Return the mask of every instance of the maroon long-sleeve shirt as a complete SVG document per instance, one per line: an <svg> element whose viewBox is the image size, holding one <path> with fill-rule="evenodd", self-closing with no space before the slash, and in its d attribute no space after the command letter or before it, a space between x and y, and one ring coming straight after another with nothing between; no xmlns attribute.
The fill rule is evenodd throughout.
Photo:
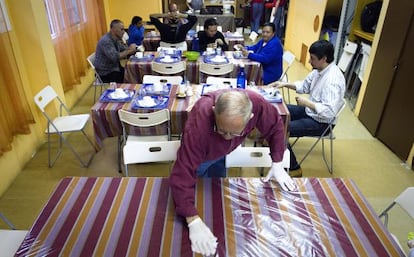
<svg viewBox="0 0 414 257"><path fill-rule="evenodd" d="M224 156L232 151L240 145L251 131L256 127L268 142L270 147L272 162L278 162L282 161L285 144L284 125L280 115L275 107L270 103L265 100L262 96L251 90L245 90L253 104L253 108L252 112L254 115L247 124L243 131L243 136L239 137L235 137L230 140L226 140L220 135L214 131L214 125L215 123L213 107L217 96L223 91L216 91L202 96L195 104L190 113L183 132L181 145L177 154L177 158L169 179L171 189L176 209L176 213L184 217L190 217L198 214L195 204L195 185L197 181L197 176L196 171L200 164L206 161L217 159Z"/></svg>

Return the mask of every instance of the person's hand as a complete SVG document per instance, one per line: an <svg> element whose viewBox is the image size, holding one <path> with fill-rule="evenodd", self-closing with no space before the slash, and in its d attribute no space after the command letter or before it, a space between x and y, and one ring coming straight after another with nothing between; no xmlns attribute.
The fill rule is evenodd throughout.
<svg viewBox="0 0 414 257"><path fill-rule="evenodd" d="M234 47L234 48L236 51L240 51L244 48L243 45L239 44L235 44Z"/></svg>
<svg viewBox="0 0 414 257"><path fill-rule="evenodd" d="M189 230L189 237L191 241L191 247L193 252L199 253L207 256L215 254L217 246L217 239L210 230L201 219L198 217L192 221L188 224Z"/></svg>
<svg viewBox="0 0 414 257"><path fill-rule="evenodd" d="M302 106L309 106L310 99L309 101L307 98L299 96L295 96L297 97L295 98L297 103L297 105Z"/></svg>
<svg viewBox="0 0 414 257"><path fill-rule="evenodd" d="M225 43L222 41L223 40L219 38L215 40L215 43L218 45L222 45Z"/></svg>
<svg viewBox="0 0 414 257"><path fill-rule="evenodd" d="M128 53L129 55L134 54L137 52L137 45L134 43L132 43L132 44L128 46Z"/></svg>
<svg viewBox="0 0 414 257"><path fill-rule="evenodd" d="M249 54L249 50L248 52L247 48L242 47L244 48L241 49L243 56L247 57Z"/></svg>
<svg viewBox="0 0 414 257"><path fill-rule="evenodd" d="M278 163L273 163L272 166L264 180L266 182L273 178L274 179L279 183L283 190L288 191L296 191L297 189L297 185L284 169L283 166L282 162L276 162Z"/></svg>

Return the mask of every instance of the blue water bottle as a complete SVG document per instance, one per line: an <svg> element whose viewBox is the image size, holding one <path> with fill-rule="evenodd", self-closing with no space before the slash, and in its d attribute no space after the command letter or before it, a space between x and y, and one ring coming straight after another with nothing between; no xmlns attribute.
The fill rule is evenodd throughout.
<svg viewBox="0 0 414 257"><path fill-rule="evenodd" d="M239 74L238 72L237 81L237 88L245 89L246 87L246 77L244 69L244 65L242 64L241 63Z"/></svg>

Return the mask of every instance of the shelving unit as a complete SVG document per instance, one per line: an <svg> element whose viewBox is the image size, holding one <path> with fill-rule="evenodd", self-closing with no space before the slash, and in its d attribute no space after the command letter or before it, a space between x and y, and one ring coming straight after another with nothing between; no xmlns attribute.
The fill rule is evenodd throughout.
<svg viewBox="0 0 414 257"><path fill-rule="evenodd" d="M358 0L356 6L354 16L350 33L349 38L352 41L360 41L361 39L364 41L368 41L370 43L373 41L374 35L373 33L369 33L362 30L361 25L361 14L365 5L369 3L375 1L373 0Z"/></svg>

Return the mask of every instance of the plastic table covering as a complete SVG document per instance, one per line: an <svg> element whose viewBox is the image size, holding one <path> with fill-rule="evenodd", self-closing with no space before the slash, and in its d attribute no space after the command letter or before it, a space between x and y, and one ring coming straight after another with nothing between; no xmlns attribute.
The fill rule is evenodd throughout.
<svg viewBox="0 0 414 257"><path fill-rule="evenodd" d="M196 205L200 215L218 239L218 256L293 256L297 257L324 256L404 256L394 241L353 181L349 179L329 178L307 178L295 179L299 186L299 192L283 192L276 182L265 183L259 178L224 178L222 179L199 179L196 188ZM191 250L187 226L183 218L176 215L170 192L167 178L149 178L69 177L61 180L21 245L15 256L197 256Z"/></svg>

